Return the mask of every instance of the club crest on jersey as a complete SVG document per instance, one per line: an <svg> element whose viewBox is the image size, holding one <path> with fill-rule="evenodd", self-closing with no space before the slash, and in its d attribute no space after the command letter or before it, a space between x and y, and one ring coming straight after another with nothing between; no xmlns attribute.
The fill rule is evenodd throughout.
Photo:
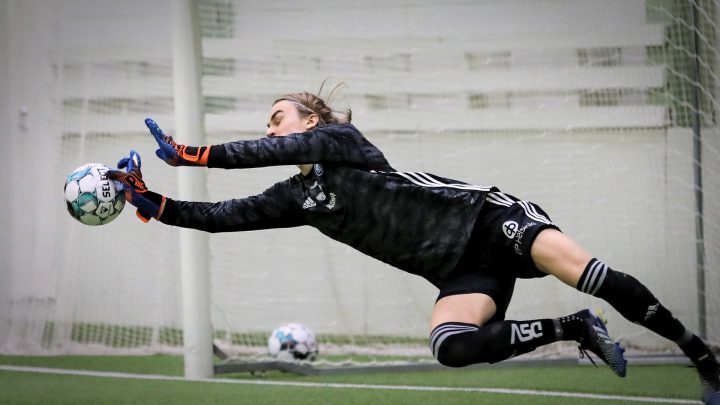
<svg viewBox="0 0 720 405"><path fill-rule="evenodd" d="M319 182L315 181L313 185L308 190L306 194L306 198L303 204L303 209L311 209L320 206L328 210L332 210L337 207L336 194L331 192L327 193L324 191L322 186Z"/></svg>
<svg viewBox="0 0 720 405"><path fill-rule="evenodd" d="M322 164L317 163L313 165L314 171L316 176L320 176L324 173L324 169L322 165Z"/></svg>

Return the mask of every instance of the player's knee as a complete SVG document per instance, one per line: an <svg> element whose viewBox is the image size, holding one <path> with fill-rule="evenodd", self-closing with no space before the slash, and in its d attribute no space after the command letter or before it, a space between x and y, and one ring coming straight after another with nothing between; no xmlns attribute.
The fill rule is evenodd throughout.
<svg viewBox="0 0 720 405"><path fill-rule="evenodd" d="M464 344L459 344L451 341L443 344L435 355L435 357L439 363L445 366L458 368L473 364L468 360L465 349Z"/></svg>
<svg viewBox="0 0 720 405"><path fill-rule="evenodd" d="M439 363L449 367L463 367L473 363L468 360L468 353L473 351L468 346L472 344L473 339L473 335L480 328L471 324L452 322L446 322L435 327L430 335L430 342L433 355Z"/></svg>
<svg viewBox="0 0 720 405"><path fill-rule="evenodd" d="M490 326L480 327L473 325L458 323L444 323L435 328L431 334L431 347L434 357L442 364L449 367L464 367L471 364L484 363L493 363L503 359L495 355L491 342L491 336L494 332Z"/></svg>

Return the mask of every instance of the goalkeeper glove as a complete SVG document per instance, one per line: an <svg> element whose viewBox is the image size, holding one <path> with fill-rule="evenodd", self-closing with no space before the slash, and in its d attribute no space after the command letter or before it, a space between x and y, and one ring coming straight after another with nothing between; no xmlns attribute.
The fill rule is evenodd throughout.
<svg viewBox="0 0 720 405"><path fill-rule="evenodd" d="M207 166L208 159L210 152L210 146L197 147L182 145L175 143L172 137L165 135L154 120L147 118L144 122L160 147L156 151L157 156L171 166Z"/></svg>
<svg viewBox="0 0 720 405"><path fill-rule="evenodd" d="M130 156L122 159L118 162L118 168L125 169L125 172L117 170L112 170L107 173L108 178L115 181L120 184L120 188L124 191L126 200L137 208L136 214L142 221L147 223L152 218L159 220L163 212L166 200L166 197L148 190L142 176L140 168L141 162L139 154L131 149Z"/></svg>

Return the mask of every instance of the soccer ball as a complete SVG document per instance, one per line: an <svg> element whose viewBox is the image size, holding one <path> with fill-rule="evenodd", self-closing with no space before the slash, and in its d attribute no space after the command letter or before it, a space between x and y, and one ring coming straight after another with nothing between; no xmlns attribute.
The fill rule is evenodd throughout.
<svg viewBox="0 0 720 405"><path fill-rule="evenodd" d="M75 169L71 174L67 176L64 188L64 193L68 212L74 218L87 225L102 225L110 222L118 216L124 207L125 202L124 193L118 193L114 182L106 177L106 172L112 169L102 164L96 163L89 163Z"/></svg>
<svg viewBox="0 0 720 405"><path fill-rule="evenodd" d="M268 340L268 348L269 354L273 357L283 361L302 360L314 360L318 353L318 346L314 332L305 325L298 323L291 323L286 325L279 327L273 331Z"/></svg>

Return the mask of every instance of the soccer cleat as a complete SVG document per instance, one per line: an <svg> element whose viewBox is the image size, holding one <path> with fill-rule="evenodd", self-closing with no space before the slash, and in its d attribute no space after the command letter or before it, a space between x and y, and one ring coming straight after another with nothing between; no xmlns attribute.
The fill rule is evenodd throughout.
<svg viewBox="0 0 720 405"><path fill-rule="evenodd" d="M694 363L700 378L704 389L702 398L704 403L710 405L720 405L720 368L714 356L710 351L692 362Z"/></svg>
<svg viewBox="0 0 720 405"><path fill-rule="evenodd" d="M720 405L720 391L712 391L708 389L709 390L706 390L703 396L703 403L707 405Z"/></svg>
<svg viewBox="0 0 720 405"><path fill-rule="evenodd" d="M605 326L605 322L588 308L575 314L584 321L584 329L579 340L579 349L582 357L588 351L592 352L606 363L619 377L625 377L626 373L627 363L623 354L625 350L616 342L611 339Z"/></svg>

